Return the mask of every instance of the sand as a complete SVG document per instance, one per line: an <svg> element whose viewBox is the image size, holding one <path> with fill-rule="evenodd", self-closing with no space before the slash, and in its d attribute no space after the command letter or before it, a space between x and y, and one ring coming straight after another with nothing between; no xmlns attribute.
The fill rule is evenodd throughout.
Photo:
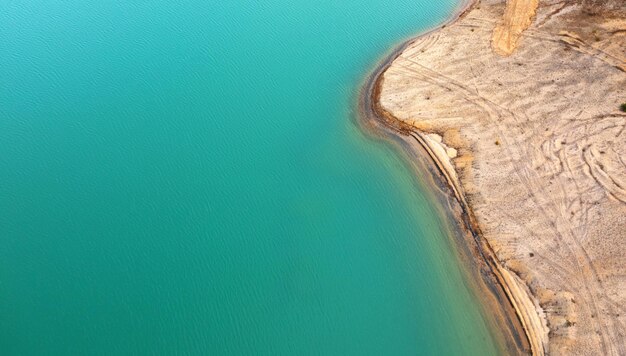
<svg viewBox="0 0 626 356"><path fill-rule="evenodd" d="M475 238L477 249L476 257L483 259L500 286L525 334L526 341L516 340L517 351L536 354L626 355L626 114L619 109L626 100L626 1L582 1L490 0L475 3L456 21L407 43L381 67L372 89L371 107L380 125L410 146L412 142L430 156L459 206L468 229Z"/></svg>

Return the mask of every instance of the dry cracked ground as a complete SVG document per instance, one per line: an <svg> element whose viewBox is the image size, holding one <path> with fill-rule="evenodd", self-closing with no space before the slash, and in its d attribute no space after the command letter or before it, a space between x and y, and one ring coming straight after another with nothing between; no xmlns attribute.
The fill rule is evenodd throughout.
<svg viewBox="0 0 626 356"><path fill-rule="evenodd" d="M619 109L626 99L626 1L587 1L485 0L476 3L457 21L417 40L406 49L384 73L380 97L382 108L423 135L435 133L442 137L468 203L486 239L506 270L520 278L528 290L541 324L538 331L541 347L536 353L592 355L626 355L626 114Z"/></svg>

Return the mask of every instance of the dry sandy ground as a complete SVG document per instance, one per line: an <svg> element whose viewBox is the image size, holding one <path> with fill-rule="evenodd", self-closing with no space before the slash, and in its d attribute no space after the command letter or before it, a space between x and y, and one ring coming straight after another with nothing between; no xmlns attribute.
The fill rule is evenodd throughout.
<svg viewBox="0 0 626 356"><path fill-rule="evenodd" d="M626 114L618 108L626 99L626 1L540 0L484 0L476 3L460 20L419 38L405 49L383 74L378 98L380 107L395 118L411 125L411 129L443 168L459 200L468 207L483 239L490 245L499 261L500 276L527 332L534 354L626 355Z"/></svg>

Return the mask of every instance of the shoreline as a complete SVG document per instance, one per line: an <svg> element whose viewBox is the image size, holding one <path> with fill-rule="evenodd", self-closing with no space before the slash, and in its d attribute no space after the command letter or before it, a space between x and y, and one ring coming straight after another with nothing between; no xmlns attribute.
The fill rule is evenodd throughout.
<svg viewBox="0 0 626 356"><path fill-rule="evenodd" d="M480 296L498 303L497 311L485 300L478 300L484 309L482 314L491 324L495 324L501 330L491 330L500 347L511 354L524 354L543 355L545 350L542 326L527 287L517 276L502 266L489 242L484 238L470 206L466 200L455 170L446 154L448 148L437 137L418 130L409 124L396 118L382 107L379 101L384 74L391 65L408 47L421 38L438 31L461 19L477 4L477 0L465 0L460 3L451 16L439 25L399 44L379 62L366 79L359 94L358 109L358 124L366 133L390 142L399 148L409 159L409 164L416 170L426 168L441 192L438 198L448 205L445 212L453 223L455 246L461 254L462 263L474 279L469 281Z"/></svg>

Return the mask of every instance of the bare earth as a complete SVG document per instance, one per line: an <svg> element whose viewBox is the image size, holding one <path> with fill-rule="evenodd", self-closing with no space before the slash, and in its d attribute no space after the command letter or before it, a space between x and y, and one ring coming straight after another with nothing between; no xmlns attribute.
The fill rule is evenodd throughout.
<svg viewBox="0 0 626 356"><path fill-rule="evenodd" d="M459 202L467 208L470 219L481 239L495 254L498 281L503 285L527 336L533 354L626 355L626 114L619 109L626 100L626 0L587 1L583 0L485 0L474 3L459 20L410 43L382 74L377 94L377 104L388 120L400 120L401 134L413 136L428 151L442 171Z"/></svg>

